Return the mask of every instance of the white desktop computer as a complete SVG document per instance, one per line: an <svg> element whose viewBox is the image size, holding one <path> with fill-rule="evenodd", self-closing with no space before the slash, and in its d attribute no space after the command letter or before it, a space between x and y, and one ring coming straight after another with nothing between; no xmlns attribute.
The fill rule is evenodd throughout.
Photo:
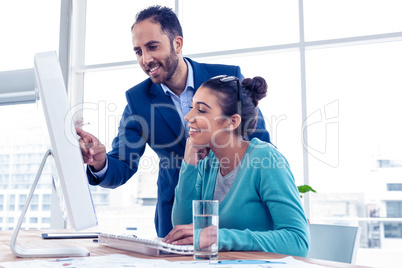
<svg viewBox="0 0 402 268"><path fill-rule="evenodd" d="M89 256L88 249L71 247L63 248L52 248L30 249L17 246L16 240L30 202L41 175L42 170L48 157L53 157L56 166L58 182L59 187L55 189L62 195L67 212L69 224L76 230L80 231L97 225L96 213L94 208L83 161L78 141L72 112L71 111L63 78L56 52L46 52L36 54L34 60L34 66L36 86L39 93L45 116L51 142L51 147L45 154L36 176L30 192L14 233L10 245L11 250L16 256L23 257L56 257L79 256Z"/></svg>

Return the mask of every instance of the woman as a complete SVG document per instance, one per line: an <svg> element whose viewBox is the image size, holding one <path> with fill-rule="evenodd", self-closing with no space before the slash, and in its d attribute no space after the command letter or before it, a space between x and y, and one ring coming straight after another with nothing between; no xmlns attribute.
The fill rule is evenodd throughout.
<svg viewBox="0 0 402 268"><path fill-rule="evenodd" d="M262 77L246 78L240 82L236 77L220 76L204 82L194 95L192 109L185 117L190 129L184 158L176 191L172 216L173 230L164 238L164 242L180 245L185 244L193 244L192 213L192 200L202 199L209 200L219 200L219 250L251 251L263 251L300 256L306 256L309 248L309 235L308 226L294 179L286 159L270 144L255 138L248 142L242 138L254 131L258 101L267 95L267 83Z"/></svg>

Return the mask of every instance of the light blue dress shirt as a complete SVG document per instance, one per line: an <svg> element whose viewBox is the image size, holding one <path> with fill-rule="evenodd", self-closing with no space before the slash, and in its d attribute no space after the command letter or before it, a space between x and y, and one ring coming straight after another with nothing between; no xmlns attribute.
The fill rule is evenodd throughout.
<svg viewBox="0 0 402 268"><path fill-rule="evenodd" d="M188 68L188 72L186 85L184 91L178 96L164 84L161 84L161 86L164 91L166 95L170 96L180 116L183 125L186 129L186 137L188 134L189 129L188 124L185 120L184 117L191 109L192 103L192 99L194 95L195 92L194 85L193 70L191 64L185 59L184 59L186 63Z"/></svg>

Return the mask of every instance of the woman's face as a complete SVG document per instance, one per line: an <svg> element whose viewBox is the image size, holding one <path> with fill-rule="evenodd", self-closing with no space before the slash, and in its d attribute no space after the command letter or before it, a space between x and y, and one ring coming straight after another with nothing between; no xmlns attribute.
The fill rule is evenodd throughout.
<svg viewBox="0 0 402 268"><path fill-rule="evenodd" d="M189 133L192 143L198 145L202 145L208 147L218 147L221 143L222 134L227 133L226 128L228 124L227 116L223 116L221 107L218 101L216 94L206 87L200 87L195 94L192 102L193 106L189 113L185 116L185 120L189 123L190 132Z"/></svg>

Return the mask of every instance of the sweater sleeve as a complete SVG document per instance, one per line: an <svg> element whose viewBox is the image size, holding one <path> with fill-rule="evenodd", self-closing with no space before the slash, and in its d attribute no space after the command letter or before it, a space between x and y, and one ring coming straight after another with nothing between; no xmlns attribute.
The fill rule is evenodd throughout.
<svg viewBox="0 0 402 268"><path fill-rule="evenodd" d="M294 178L284 157L280 163L277 159L271 159L274 168L260 168L258 172L253 174L253 178L260 177L254 181L258 190L258 194L268 210L272 218L273 226L272 230L260 231L252 231L249 229L242 230L232 229L219 229L219 249L243 251L264 251L299 256L307 256L310 242L308 226L307 222L297 189L294 183ZM255 211L256 214L260 212Z"/></svg>
<svg viewBox="0 0 402 268"><path fill-rule="evenodd" d="M179 176L179 180L175 190L175 195L172 213L172 222L173 226L178 225L184 224L188 224L192 223L192 200L200 199L200 185L198 173L198 166L191 165L183 161L181 167Z"/></svg>

